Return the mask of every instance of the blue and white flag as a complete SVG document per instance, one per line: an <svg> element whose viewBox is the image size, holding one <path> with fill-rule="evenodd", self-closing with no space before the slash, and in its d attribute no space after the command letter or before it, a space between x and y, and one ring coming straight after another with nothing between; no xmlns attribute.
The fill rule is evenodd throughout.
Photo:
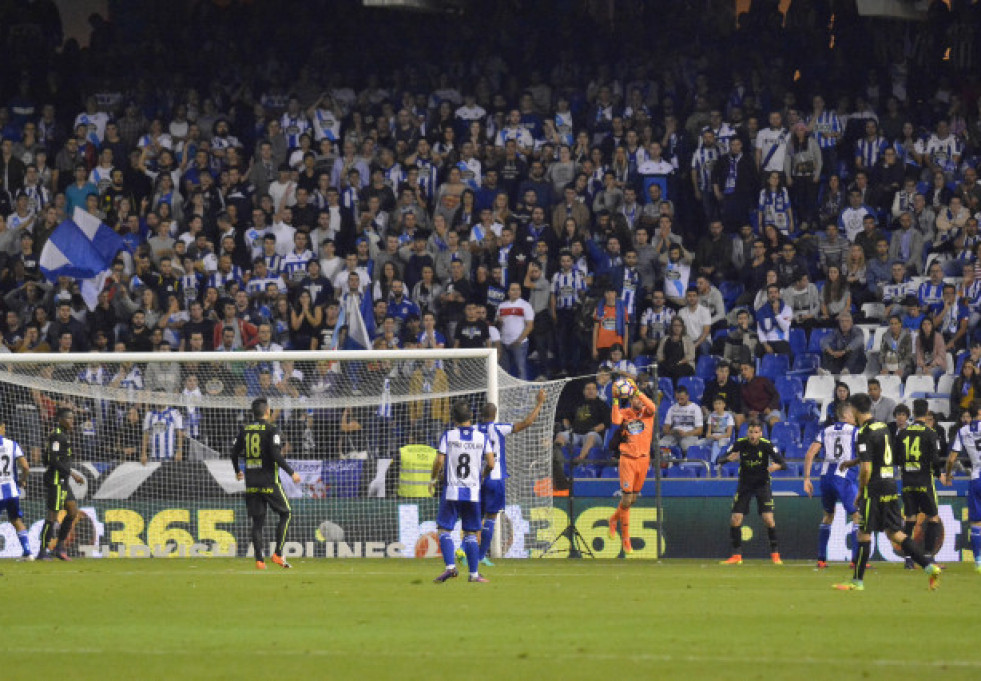
<svg viewBox="0 0 981 681"><path fill-rule="evenodd" d="M340 327L347 326L348 332L347 338L354 345L358 346L362 349L371 349L375 328L371 297L366 289L365 293L359 294L352 292L342 297L340 311L333 338L334 349L346 349L337 346ZM355 300L360 294L360 301L355 305Z"/></svg>
<svg viewBox="0 0 981 681"><path fill-rule="evenodd" d="M125 242L114 230L80 208L76 208L72 217L65 220L55 228L41 252L39 266L46 279L53 283L61 276L71 277L79 281L86 304L93 310L116 253L126 248Z"/></svg>
<svg viewBox="0 0 981 681"><path fill-rule="evenodd" d="M383 390L379 406L376 412L377 416L386 419L393 419L391 392L391 379L385 378L383 386Z"/></svg>

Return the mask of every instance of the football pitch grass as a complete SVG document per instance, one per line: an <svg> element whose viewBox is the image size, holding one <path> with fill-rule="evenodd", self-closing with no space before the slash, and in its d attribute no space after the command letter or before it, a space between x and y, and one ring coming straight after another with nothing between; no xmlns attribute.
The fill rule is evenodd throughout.
<svg viewBox="0 0 981 681"><path fill-rule="evenodd" d="M865 592L837 592L830 585L851 576L847 566L836 565L818 573L811 564L747 561L741 566L721 566L712 561L677 561L503 560L483 571L492 583L470 584L465 575L438 586L431 581L443 568L439 560L296 560L291 571L272 565L262 573L247 559L151 559L143 560L77 560L70 563L0 563L0 601L3 611L0 675L4 679L279 679L620 679L661 678L709 679L980 678L981 578L970 563L949 565L938 591L928 592L926 574L880 563L867 572Z"/></svg>

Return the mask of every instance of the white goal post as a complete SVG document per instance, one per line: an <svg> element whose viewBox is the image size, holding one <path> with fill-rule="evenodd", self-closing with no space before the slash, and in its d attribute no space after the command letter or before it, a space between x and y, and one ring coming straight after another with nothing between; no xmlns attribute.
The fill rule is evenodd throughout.
<svg viewBox="0 0 981 681"><path fill-rule="evenodd" d="M498 405L498 422L519 421L532 409L539 388L548 396L540 417L529 429L507 438L507 508L497 526L495 555L519 558L537 554L550 540L540 530L553 505L546 481L551 477L551 442L556 404L565 382L531 383L515 380L499 369L495 349L338 351L86 353L0 354L0 411L9 438L19 441L33 468L22 504L35 552L44 515L41 453L58 407L70 407L76 415L73 437L73 466L86 480L70 483L82 513L69 544L71 553L100 557L247 555L251 553L242 482L236 481L229 458L232 441L247 416L253 398L266 397L284 437L284 454L303 479L299 485L280 475L294 509L285 554L295 557L431 557L439 550L434 528L438 501L427 494L425 465L432 460L439 435L447 427L450 403L461 398L470 402L476 420L487 401ZM0 558L20 551L13 528L0 523Z"/></svg>

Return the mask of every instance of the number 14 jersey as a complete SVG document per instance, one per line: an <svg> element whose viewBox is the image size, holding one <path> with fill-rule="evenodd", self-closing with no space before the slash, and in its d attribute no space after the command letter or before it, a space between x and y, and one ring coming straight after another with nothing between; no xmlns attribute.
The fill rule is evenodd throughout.
<svg viewBox="0 0 981 681"><path fill-rule="evenodd" d="M439 454L445 456L445 499L457 501L478 501L485 453L492 452L490 440L477 428L470 426L450 428L441 437L438 449Z"/></svg>

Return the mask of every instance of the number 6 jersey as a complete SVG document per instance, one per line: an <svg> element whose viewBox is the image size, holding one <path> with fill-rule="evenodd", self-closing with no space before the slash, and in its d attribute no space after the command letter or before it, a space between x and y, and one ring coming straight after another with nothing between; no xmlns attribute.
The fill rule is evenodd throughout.
<svg viewBox="0 0 981 681"><path fill-rule="evenodd" d="M445 474L445 498L449 500L478 502L485 452L492 452L491 443L480 430L470 425L448 429L441 438L438 449L439 454L445 456L444 468Z"/></svg>

